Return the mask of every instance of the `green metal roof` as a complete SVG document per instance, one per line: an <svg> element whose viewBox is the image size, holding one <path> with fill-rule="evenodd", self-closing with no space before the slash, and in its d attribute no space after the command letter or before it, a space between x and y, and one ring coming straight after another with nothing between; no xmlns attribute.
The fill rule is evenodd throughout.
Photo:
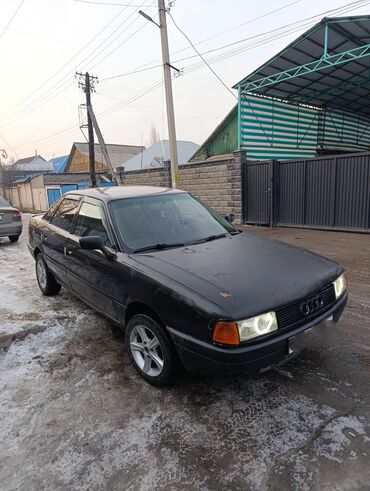
<svg viewBox="0 0 370 491"><path fill-rule="evenodd" d="M234 86L242 93L253 93L296 102L318 107L334 106L353 112L360 113L366 116L370 116L370 15L332 18L325 18L303 34L263 65Z"/></svg>

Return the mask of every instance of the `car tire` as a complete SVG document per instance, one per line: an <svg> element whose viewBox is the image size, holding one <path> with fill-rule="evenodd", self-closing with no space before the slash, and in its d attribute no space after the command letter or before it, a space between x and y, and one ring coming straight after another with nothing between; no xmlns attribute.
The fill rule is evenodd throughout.
<svg viewBox="0 0 370 491"><path fill-rule="evenodd" d="M9 236L10 243L11 241L12 243L18 241L19 237L19 235L13 235Z"/></svg>
<svg viewBox="0 0 370 491"><path fill-rule="evenodd" d="M125 337L127 342L127 347L130 360L141 377L154 386L167 386L172 383L176 367L176 354L167 335L157 322L148 316L144 315L134 315L127 324Z"/></svg>
<svg viewBox="0 0 370 491"><path fill-rule="evenodd" d="M36 257L35 267L36 269L36 276L39 287L44 296L52 296L58 294L62 286L58 284L53 275L47 266L45 260L40 252Z"/></svg>

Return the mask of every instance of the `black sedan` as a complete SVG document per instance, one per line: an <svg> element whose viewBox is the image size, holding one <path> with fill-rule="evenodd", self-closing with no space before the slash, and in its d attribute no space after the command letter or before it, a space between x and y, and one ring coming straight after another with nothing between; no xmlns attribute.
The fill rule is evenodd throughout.
<svg viewBox="0 0 370 491"><path fill-rule="evenodd" d="M124 186L115 188L74 191L65 195L44 214L31 218L29 233L29 249L36 261L36 274L39 286L44 295L57 294L63 285L80 299L124 328L130 359L141 376L152 384L163 385L170 383L179 360L189 370L219 370L223 373L256 369L275 363L288 354L290 339L324 320L338 321L347 301L347 294L343 268L334 262L309 252L236 229L232 225L232 215L223 217L185 192L165 188Z"/></svg>

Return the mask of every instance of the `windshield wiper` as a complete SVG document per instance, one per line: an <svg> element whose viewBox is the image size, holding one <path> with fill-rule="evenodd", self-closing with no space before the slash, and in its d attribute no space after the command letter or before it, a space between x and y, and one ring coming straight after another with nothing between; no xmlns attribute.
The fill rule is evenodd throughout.
<svg viewBox="0 0 370 491"><path fill-rule="evenodd" d="M184 243L159 243L155 244L136 249L132 252L135 253L152 250L162 250L166 248L176 247L180 247L184 246Z"/></svg>
<svg viewBox="0 0 370 491"><path fill-rule="evenodd" d="M186 245L193 245L197 244L212 241L221 238L225 237L229 234L225 233L221 233L223 234L211 235L209 236L198 240L190 243Z"/></svg>

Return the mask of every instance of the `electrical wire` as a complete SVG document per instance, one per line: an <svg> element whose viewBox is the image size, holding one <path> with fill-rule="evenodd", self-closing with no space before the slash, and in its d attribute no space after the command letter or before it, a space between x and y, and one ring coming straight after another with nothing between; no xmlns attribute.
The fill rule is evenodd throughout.
<svg viewBox="0 0 370 491"><path fill-rule="evenodd" d="M74 82L69 82L70 73L74 73L74 70L78 69L78 64L72 72L66 74L61 80L57 82L44 93L36 98L35 100L28 104L15 115L12 116L6 120L8 124L18 120L29 114L41 106L55 98L60 93L74 85ZM113 42L131 27L131 25L139 19L137 18L132 22L111 41L96 54L97 49L105 43L121 26L127 22L130 17L136 13L134 11L109 35L89 54L79 63L87 62L86 61L93 56L98 56L105 50L110 47ZM139 28L109 53L96 63L91 68L95 67L126 42L143 27L147 24L144 22L141 28ZM58 92L54 91L60 89ZM81 52L83 49L78 52Z"/></svg>
<svg viewBox="0 0 370 491"><path fill-rule="evenodd" d="M370 2L363 0L359 0L337 8L322 12L313 16L291 23L285 25L278 28L261 33L226 44L220 46L201 53L202 56L218 51L249 41L265 36L269 34L273 34L293 26L302 24L295 29L285 32L279 37L273 36L270 41L273 41L279 39L295 32L297 32L312 25L319 19L328 14L337 13L343 14L364 6L370 3ZM158 64L147 66L151 64L146 64L142 65L131 71L100 79L100 82L102 82L154 69L163 66ZM181 58L180 58L173 61L174 64L198 57L198 55L193 55ZM260 44L252 44L251 49L267 44L267 40L262 40ZM195 46L218 36L218 34L198 43L194 43ZM170 54L172 56L190 48L184 48ZM250 21L250 22L261 17L261 16ZM267 12L264 16L270 15ZM247 24L249 22L238 25Z"/></svg>
<svg viewBox="0 0 370 491"><path fill-rule="evenodd" d="M178 31L185 37L194 50L207 66L213 74L221 83L226 89L234 98L238 99L238 98L235 94L225 83L209 64L206 60L198 50L184 31L178 26L170 12L167 12Z"/></svg>
<svg viewBox="0 0 370 491"><path fill-rule="evenodd" d="M217 62L249 49L253 49L259 46L261 46L267 43L295 32L291 30L278 34L278 32L285 28L304 22L305 21L314 19L325 14L336 12L337 13L341 12L343 14L361 7L370 2L366 2L362 1L352 2L336 9L332 9L323 13L318 14L294 23L289 24L280 28L248 38L234 42L224 46L210 50L202 55L220 50L226 47L235 45L247 40L254 39L272 32L275 33L271 38L265 39L251 46L245 47L237 47L238 52L235 51L231 52L223 53L216 58L213 62ZM191 65L186 68L188 73L203 67L204 66L203 62ZM108 114L110 114L119 108L123 104L121 103L110 109ZM197 55L183 58L180 60L185 60L196 57ZM306 26L300 25L295 30L300 30ZM155 65L157 66L148 67L145 69L151 69L162 65ZM123 76L130 73L129 71L128 73L118 75ZM139 70L132 70L132 72L139 72ZM101 80L111 79L110 77ZM147 94L144 93L143 96ZM128 101L125 105L129 103Z"/></svg>
<svg viewBox="0 0 370 491"><path fill-rule="evenodd" d="M122 6L127 7L142 8L149 7L149 5L137 5L125 4L110 2L102 2L87 0L73 0L76 2L92 4L110 6Z"/></svg>
<svg viewBox="0 0 370 491"><path fill-rule="evenodd" d="M3 36L16 16L18 12L24 3L25 0L21 0L20 4L18 6L10 19L3 29L0 34L0 38Z"/></svg>
<svg viewBox="0 0 370 491"><path fill-rule="evenodd" d="M5 112L4 115L6 115L10 112L14 111L14 109L21 105L24 101L28 101L30 97L36 93L42 88L50 81L54 78L66 67L74 60L98 38L117 18L123 14L126 9L127 8L123 8L101 29L90 39L88 43L81 48L55 72L46 80L39 86L31 92L11 109ZM69 76L70 72L66 75L58 82L48 89L42 94L38 96L35 100L30 103L26 104L27 108L35 103L39 101L52 90L63 82L67 76ZM112 34L116 32L117 27L113 32L100 43L92 52L89 56L91 56ZM125 19L118 27L122 25L127 20ZM87 56L82 62L86 60ZM23 108L21 111L25 109Z"/></svg>

